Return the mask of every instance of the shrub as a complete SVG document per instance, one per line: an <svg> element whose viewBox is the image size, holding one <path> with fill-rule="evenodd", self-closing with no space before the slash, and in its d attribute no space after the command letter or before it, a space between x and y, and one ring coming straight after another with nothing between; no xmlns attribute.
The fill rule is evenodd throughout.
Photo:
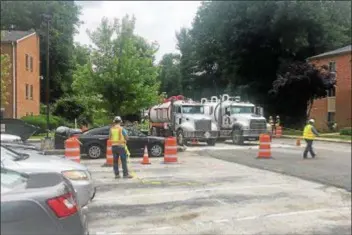
<svg viewBox="0 0 352 235"><path fill-rule="evenodd" d="M347 128L342 128L340 131L340 135L348 135L352 136L352 127L345 127Z"/></svg>
<svg viewBox="0 0 352 235"><path fill-rule="evenodd" d="M88 121L89 123L90 119L90 115L87 114L87 111L84 105L79 103L77 99L73 97L67 97L59 99L55 104L53 110L53 114L59 116L63 117L73 123L75 119L83 119Z"/></svg>
<svg viewBox="0 0 352 235"><path fill-rule="evenodd" d="M20 119L22 120L29 124L36 126L40 128L37 132L38 133L45 133L46 131L47 118L46 115L39 115L35 116L25 116ZM55 129L60 126L66 125L66 121L62 118L57 116L50 115L49 118L49 129L51 130Z"/></svg>

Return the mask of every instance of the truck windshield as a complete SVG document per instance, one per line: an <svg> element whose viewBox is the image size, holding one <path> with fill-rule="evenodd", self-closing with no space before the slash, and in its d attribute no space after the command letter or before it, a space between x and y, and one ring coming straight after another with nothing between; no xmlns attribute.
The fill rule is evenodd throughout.
<svg viewBox="0 0 352 235"><path fill-rule="evenodd" d="M230 111L231 109L231 114L249 114L254 113L254 107L238 106L231 106Z"/></svg>
<svg viewBox="0 0 352 235"><path fill-rule="evenodd" d="M187 114L204 114L204 107L202 106L182 106L182 113Z"/></svg>

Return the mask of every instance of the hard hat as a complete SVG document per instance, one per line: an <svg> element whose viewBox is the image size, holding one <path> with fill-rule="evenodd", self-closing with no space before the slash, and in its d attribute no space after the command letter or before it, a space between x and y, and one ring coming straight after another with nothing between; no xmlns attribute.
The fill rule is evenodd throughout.
<svg viewBox="0 0 352 235"><path fill-rule="evenodd" d="M120 116L114 116L116 117L112 120L115 122L121 122L122 120Z"/></svg>
<svg viewBox="0 0 352 235"><path fill-rule="evenodd" d="M311 123L315 123L315 120L313 119L311 119L307 122Z"/></svg>
<svg viewBox="0 0 352 235"><path fill-rule="evenodd" d="M276 118L279 118L279 115L277 115Z"/></svg>

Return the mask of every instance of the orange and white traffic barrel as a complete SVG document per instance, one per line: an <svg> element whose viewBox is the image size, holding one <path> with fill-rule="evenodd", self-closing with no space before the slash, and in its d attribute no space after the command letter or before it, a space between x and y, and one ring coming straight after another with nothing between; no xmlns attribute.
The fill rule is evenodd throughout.
<svg viewBox="0 0 352 235"><path fill-rule="evenodd" d="M112 144L111 140L108 139L107 142L106 157L106 161L105 165L109 166L113 166L113 157L112 148Z"/></svg>
<svg viewBox="0 0 352 235"><path fill-rule="evenodd" d="M277 126L276 129L276 131L275 136L279 138L282 136L282 127L281 126Z"/></svg>
<svg viewBox="0 0 352 235"><path fill-rule="evenodd" d="M270 135L266 134L261 134L259 138L259 149L257 158L260 159L270 159L272 157L271 154L271 144Z"/></svg>
<svg viewBox="0 0 352 235"><path fill-rule="evenodd" d="M177 155L177 142L175 137L170 137L165 139L164 154L164 163L176 163L178 162Z"/></svg>
<svg viewBox="0 0 352 235"><path fill-rule="evenodd" d="M79 140L75 137L71 137L65 141L65 158L66 158L73 161L80 163L80 144Z"/></svg>

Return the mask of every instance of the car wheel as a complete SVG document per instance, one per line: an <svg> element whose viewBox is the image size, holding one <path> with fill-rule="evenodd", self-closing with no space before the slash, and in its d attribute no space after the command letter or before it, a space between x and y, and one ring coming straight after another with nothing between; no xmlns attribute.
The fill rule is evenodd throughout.
<svg viewBox="0 0 352 235"><path fill-rule="evenodd" d="M104 153L103 149L100 145L96 144L93 144L88 147L88 152L87 150L89 158L93 159L97 159L103 157Z"/></svg>
<svg viewBox="0 0 352 235"><path fill-rule="evenodd" d="M150 148L150 156L153 157L161 157L163 154L163 147L159 144L153 144Z"/></svg>

